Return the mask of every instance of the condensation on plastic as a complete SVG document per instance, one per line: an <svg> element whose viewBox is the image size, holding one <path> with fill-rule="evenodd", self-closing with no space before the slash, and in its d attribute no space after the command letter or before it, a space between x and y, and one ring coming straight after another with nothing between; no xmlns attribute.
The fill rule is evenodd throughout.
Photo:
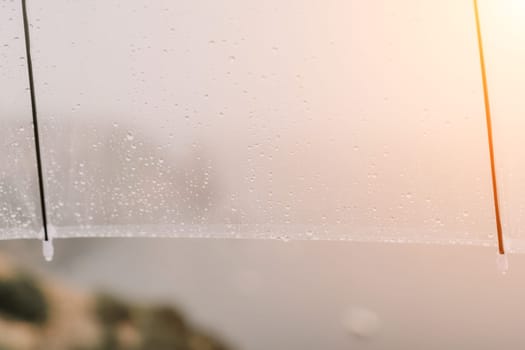
<svg viewBox="0 0 525 350"><path fill-rule="evenodd" d="M30 99L28 89L28 83L24 42L23 24L19 2L1 1L0 6L0 154L0 239L23 238L37 238L39 233L41 224L40 208L37 195L35 158Z"/></svg>
<svg viewBox="0 0 525 350"><path fill-rule="evenodd" d="M483 103L472 3L465 1L303 1L211 1L81 1L49 0L44 3L32 2L30 11L40 116L43 123L43 147L50 222L56 226L58 237L95 236L146 236L317 239L474 244L493 245L495 229Z"/></svg>

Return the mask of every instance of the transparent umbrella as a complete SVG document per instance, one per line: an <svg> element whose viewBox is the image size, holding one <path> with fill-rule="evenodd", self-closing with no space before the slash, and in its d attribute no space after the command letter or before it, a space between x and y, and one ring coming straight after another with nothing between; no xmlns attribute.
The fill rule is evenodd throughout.
<svg viewBox="0 0 525 350"><path fill-rule="evenodd" d="M78 2L51 0L44 4L32 1L27 4L40 143L47 221L52 238L121 236L306 239L493 245L498 243L475 17L471 1L302 1L146 1L142 0ZM0 230L2 238L42 238L42 220L35 155L21 4L4 1L0 15L0 72L2 140ZM517 1L490 2L480 1L488 77L492 95L495 149L503 228L510 250L523 250L519 225L523 217L522 189L525 172L520 162L523 141L519 82L525 78L522 62L525 50L514 44L525 37L521 25L525 10Z"/></svg>

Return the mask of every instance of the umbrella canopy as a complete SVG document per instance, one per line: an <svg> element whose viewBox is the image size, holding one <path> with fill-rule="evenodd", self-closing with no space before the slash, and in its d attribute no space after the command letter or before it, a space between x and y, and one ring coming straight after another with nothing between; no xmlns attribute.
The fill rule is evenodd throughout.
<svg viewBox="0 0 525 350"><path fill-rule="evenodd" d="M104 236L240 237L245 238L321 239L496 245L496 225L474 13L470 1L295 1L146 1L142 0L73 2L65 0L49 0L44 5L30 0L28 7L47 216L55 237ZM39 197L21 6L17 2L2 3L0 14L0 115L2 148L0 163L0 238L42 238ZM486 2L480 4L493 108L495 147L505 234L512 239L512 249L519 250L525 176L521 163L523 120L519 81L524 81L524 50L516 43L525 38L521 25L525 10L517 1Z"/></svg>

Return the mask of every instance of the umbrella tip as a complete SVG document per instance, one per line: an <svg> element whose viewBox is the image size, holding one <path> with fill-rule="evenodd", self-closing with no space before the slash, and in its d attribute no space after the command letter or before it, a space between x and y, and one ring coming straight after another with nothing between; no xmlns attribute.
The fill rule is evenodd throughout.
<svg viewBox="0 0 525 350"><path fill-rule="evenodd" d="M54 256L54 252L53 237L55 233L55 229L53 225L48 225L47 229L48 235L48 239L43 240L43 254L44 258L47 262L51 262L52 261Z"/></svg>
<svg viewBox="0 0 525 350"><path fill-rule="evenodd" d="M43 255L46 261L50 262L53 260L54 252L54 248L52 240L44 240L43 243Z"/></svg>
<svg viewBox="0 0 525 350"><path fill-rule="evenodd" d="M505 275L508 271L509 267L508 258L506 254L504 254L498 253L497 259L496 260L498 271L503 275Z"/></svg>

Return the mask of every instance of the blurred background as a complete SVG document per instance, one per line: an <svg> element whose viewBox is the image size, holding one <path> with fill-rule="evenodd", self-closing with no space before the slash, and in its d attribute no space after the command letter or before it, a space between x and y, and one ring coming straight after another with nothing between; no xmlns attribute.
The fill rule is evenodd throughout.
<svg viewBox="0 0 525 350"><path fill-rule="evenodd" d="M521 272L525 266L524 255L510 255L510 272L504 276L496 270L496 249L462 246L409 245L339 242L292 242L241 240L161 239L136 238L132 239L72 239L56 241L57 257L50 265L43 262L39 254L41 242L35 241L15 241L2 243L1 252L48 282L78 292L96 295L103 292L133 305L165 305L175 308L191 326L229 349L418 349L491 349L502 347L518 349L525 339L521 327L525 318L520 306L524 286ZM165 349L214 349L214 347L174 347L169 345Z"/></svg>

